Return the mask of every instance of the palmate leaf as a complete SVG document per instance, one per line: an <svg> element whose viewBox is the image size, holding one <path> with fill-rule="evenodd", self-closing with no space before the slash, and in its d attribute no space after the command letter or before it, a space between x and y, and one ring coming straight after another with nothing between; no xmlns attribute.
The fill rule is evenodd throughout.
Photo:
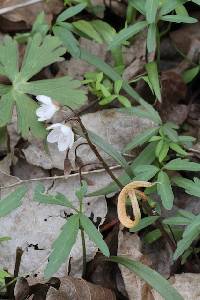
<svg viewBox="0 0 200 300"><path fill-rule="evenodd" d="M0 217L3 217L7 215L15 209L19 207L21 204L22 200L25 195L27 191L27 188L24 186L18 188L13 192L11 193L7 196L4 199L0 200Z"/></svg>
<svg viewBox="0 0 200 300"><path fill-rule="evenodd" d="M44 272L45 279L46 278L50 278L60 267L67 259L69 255L74 244L75 244L79 228L79 220L80 216L77 214L68 218L66 223L65 224L62 228L62 230L60 234L53 244L52 246L53 250L50 256L49 255L49 260L46 268Z"/></svg>
<svg viewBox="0 0 200 300"><path fill-rule="evenodd" d="M178 292L175 288L173 288L167 280L154 270L143 264L141 262L135 261L125 257L120 257L112 256L109 260L117 263L122 265L127 268L138 276L145 281L152 287L166 300L183 300L183 298Z"/></svg>
<svg viewBox="0 0 200 300"><path fill-rule="evenodd" d="M43 127L42 123L37 121L35 112L38 106L39 105L25 94L37 95L41 94L46 95L65 105L76 108L82 105L86 99L84 91L79 91L80 81L65 77L56 79L31 82L26 82L45 67L55 62L63 60L62 59L61 55L65 54L66 48L62 47L62 43L58 37L49 36L43 37L40 33L36 33L33 37L29 39L20 71L18 65L18 49L16 41L10 37L6 37L4 41L0 46L0 72L9 78L12 84L7 86L3 85L0 86L0 94L2 97L0 100L0 128L6 125L10 122L12 115L13 107L16 106L18 118L18 129L24 138L28 137L30 130L37 138L44 138L46 134L46 130Z"/></svg>

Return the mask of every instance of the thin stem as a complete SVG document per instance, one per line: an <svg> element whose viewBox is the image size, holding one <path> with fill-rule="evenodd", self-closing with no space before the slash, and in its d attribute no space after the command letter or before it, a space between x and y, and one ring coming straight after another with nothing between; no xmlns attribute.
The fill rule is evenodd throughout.
<svg viewBox="0 0 200 300"><path fill-rule="evenodd" d="M89 137L88 133L79 116L77 116L78 120L84 135L91 149L102 164L102 165L113 180L119 187L121 190L123 187L123 186L119 180L118 180L110 169L109 167L101 155L98 151L96 147L91 141Z"/></svg>
<svg viewBox="0 0 200 300"><path fill-rule="evenodd" d="M85 278L86 272L86 247L85 236L83 228L82 228L80 224L81 237L82 243L83 259L83 266L82 277Z"/></svg>

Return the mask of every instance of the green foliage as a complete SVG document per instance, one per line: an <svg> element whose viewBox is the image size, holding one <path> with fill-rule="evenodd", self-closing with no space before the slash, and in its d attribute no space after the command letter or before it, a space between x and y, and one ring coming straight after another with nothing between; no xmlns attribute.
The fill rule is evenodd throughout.
<svg viewBox="0 0 200 300"><path fill-rule="evenodd" d="M193 218L190 223L186 228L184 232L183 231L182 239L178 242L176 251L175 252L173 257L174 259L175 260L179 258L192 244L199 236L200 234L200 215L198 215Z"/></svg>
<svg viewBox="0 0 200 300"><path fill-rule="evenodd" d="M59 205L71 208L74 212L74 214L67 218L66 222L61 229L61 233L54 242L52 246L52 251L49 257L48 263L46 268L44 274L46 278L50 278L70 256L70 253L76 241L78 233L80 229L84 231L88 236L97 246L102 252L106 256L110 256L108 247L104 241L102 236L98 230L89 218L84 214L82 202L87 192L87 185L85 181L83 181L80 188L76 191L76 195L79 201L80 205L79 209L75 208L72 204L70 200L63 195L59 193L54 196L44 193L45 189L41 184L37 185L35 191L34 200L40 203L46 204L50 204Z"/></svg>
<svg viewBox="0 0 200 300"><path fill-rule="evenodd" d="M156 220L158 220L159 216L149 216L151 217L146 217L140 220L139 224L134 227L135 228L130 229L130 232L137 232L155 223Z"/></svg>
<svg viewBox="0 0 200 300"><path fill-rule="evenodd" d="M165 279L158 273L140 262L136 261L134 261L125 257L117 257L113 256L108 260L115 262L119 264L121 264L133 272L138 276L145 281L161 295L164 299L169 300L173 299L174 300L183 300L182 296L171 286L169 282Z"/></svg>
<svg viewBox="0 0 200 300"><path fill-rule="evenodd" d="M11 193L7 196L4 199L0 200L0 217L3 217L7 215L20 206L22 202L23 198L27 192L27 188L24 186L18 188L13 192Z"/></svg>
<svg viewBox="0 0 200 300"><path fill-rule="evenodd" d="M76 241L78 233L79 227L79 216L80 215L76 214L67 219L67 221L63 227L61 232L57 239L54 242L52 246L53 250L49 257L48 265L47 266L45 270L44 275L46 278L49 278L60 268L61 264L65 262L70 254L70 252L72 248Z"/></svg>
<svg viewBox="0 0 200 300"><path fill-rule="evenodd" d="M81 83L66 76L62 78L47 80L33 81L29 82L30 79L44 68L49 65L55 62L63 60L61 56L66 52L65 48L61 44L58 38L48 35L44 37L39 33L37 33L31 38L29 38L21 68L19 68L18 47L16 41L9 36L5 37L3 42L0 46L0 74L8 77L12 84L8 86L1 85L0 116L0 127L7 125L11 120L13 108L15 105L16 107L18 118L18 129L23 137L27 137L30 131L37 137L44 137L46 132L42 124L38 122L35 113L37 106L36 102L31 99L27 94L36 95L40 94L49 96L64 105L68 105L74 108L78 107L86 101L85 92L77 89L80 87Z"/></svg>

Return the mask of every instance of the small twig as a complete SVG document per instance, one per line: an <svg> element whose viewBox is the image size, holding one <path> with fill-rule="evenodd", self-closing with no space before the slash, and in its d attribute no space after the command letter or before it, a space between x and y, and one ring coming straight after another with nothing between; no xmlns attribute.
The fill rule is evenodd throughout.
<svg viewBox="0 0 200 300"><path fill-rule="evenodd" d="M41 2L44 0L26 0L26 1L24 0L23 3L15 4L17 5L10 6L3 8L0 9L0 15L7 14L5 13L11 12L19 8L25 7L30 5L35 4L39 2Z"/></svg>
<svg viewBox="0 0 200 300"><path fill-rule="evenodd" d="M0 186L0 190L3 189L12 188L22 184L34 182L41 181L57 180L66 179L79 176L79 173L69 174L71 175L65 176L67 175L62 175L50 177L42 177L34 178L23 180L22 180L19 178L8 174L4 172L0 171L0 173L2 173L13 178L17 179L19 181L12 184L5 186ZM99 169L97 169L95 170L82 172L82 175L86 175L100 173L105 172L105 169L103 168ZM116 166L107 167L111 170L121 169L121 166L119 165L114 165Z"/></svg>

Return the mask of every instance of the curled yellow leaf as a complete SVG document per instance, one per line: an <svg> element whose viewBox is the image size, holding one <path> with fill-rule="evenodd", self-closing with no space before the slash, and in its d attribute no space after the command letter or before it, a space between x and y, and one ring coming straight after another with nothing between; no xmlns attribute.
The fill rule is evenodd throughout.
<svg viewBox="0 0 200 300"><path fill-rule="evenodd" d="M155 184L145 181L133 181L125 186L121 191L118 197L118 202L117 207L118 217L122 225L128 228L132 228L136 226L139 222L141 218L141 213L136 194L138 194L145 200L147 199L146 198L145 194L136 189L143 187L150 187ZM126 202L127 196L130 198L133 211L134 219L133 221L127 214L126 209Z"/></svg>

